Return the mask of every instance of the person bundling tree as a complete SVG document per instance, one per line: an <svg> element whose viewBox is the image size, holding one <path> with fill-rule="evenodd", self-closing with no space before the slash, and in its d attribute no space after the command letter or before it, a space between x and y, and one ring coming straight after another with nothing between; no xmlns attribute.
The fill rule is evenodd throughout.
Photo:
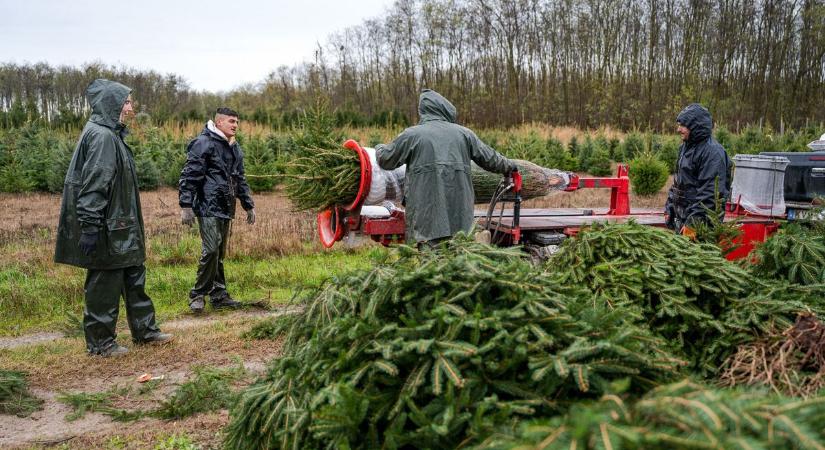
<svg viewBox="0 0 825 450"><path fill-rule="evenodd" d="M684 108L677 117L677 130L683 142L680 146L674 183L669 192L665 207L666 223L667 227L677 232L690 236L694 234L696 225L710 223L710 214L717 214L720 220L724 217L724 205L729 196L731 184L731 161L725 150L712 136L713 123L710 112L700 105L693 103Z"/></svg>
<svg viewBox="0 0 825 450"><path fill-rule="evenodd" d="M406 239L421 246L434 246L462 231L469 232L473 227L474 192L471 176L471 160L487 171L507 175L516 170L517 165L481 141L473 131L456 123L457 111L453 104L435 91L427 89L419 95L419 124L406 129L389 144L376 146L376 155L379 166L386 170L392 170L406 164L405 196L406 216Z"/></svg>

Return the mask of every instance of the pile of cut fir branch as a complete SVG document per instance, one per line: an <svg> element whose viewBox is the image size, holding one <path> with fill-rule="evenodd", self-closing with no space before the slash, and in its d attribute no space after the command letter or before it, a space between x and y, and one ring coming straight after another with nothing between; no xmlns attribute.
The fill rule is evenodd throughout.
<svg viewBox="0 0 825 450"><path fill-rule="evenodd" d="M825 284L793 284L784 276L766 280L753 275L757 270L726 261L717 246L695 243L667 231L632 223L593 226L567 241L545 265L534 268L518 249L501 249L460 239L443 244L438 250L419 252L405 246L386 254L371 271L348 274L298 298L303 312L275 319L269 330L285 336L284 355L273 361L268 375L246 391L232 411L226 444L233 448L581 448L825 448L825 398L816 393L820 363L823 327L813 314L825 317ZM767 387L712 388L689 381L669 385L677 375L706 380L719 376L723 361L732 356L739 369L751 362L744 357L777 330L787 330L785 340L777 345L775 354L790 363L782 376L811 375L805 395L807 400L767 394ZM742 369L726 382L745 386Z"/></svg>
<svg viewBox="0 0 825 450"><path fill-rule="evenodd" d="M268 376L247 391L233 411L226 444L232 448L452 448L483 440L499 426L512 426L524 417L560 414L582 399L594 399L612 391L617 380L631 392L643 393L659 382L674 378L681 362L662 349L665 344L642 327L631 324L622 311L593 303L590 298L575 289L560 290L535 270L518 249L504 250L458 238L437 251L420 253L406 246L370 271L350 274L302 297L303 313L278 319L278 326L286 334L283 355L273 361Z"/></svg>
<svg viewBox="0 0 825 450"><path fill-rule="evenodd" d="M558 285L586 286L598 301L620 310L671 343L674 349L690 361L693 369L704 376L715 373L722 362L738 345L751 342L756 334L790 326L799 312L810 310L820 313L825 312L825 301L820 297L825 290L822 286L793 286L781 281L757 278L744 268L725 259L715 245L694 243L669 231L633 223L611 225L597 224L564 243L559 253L546 262L546 270Z"/></svg>
<svg viewBox="0 0 825 450"><path fill-rule="evenodd" d="M586 449L623 449L646 450L671 449L821 449L825 443L825 429L822 425L825 414L825 395L805 400L768 393L762 390L724 389L710 387L686 380L656 388L640 399L626 396L606 395L597 401L583 402L563 415L526 422L514 433L505 429L476 448L491 450L541 449L556 450L579 448Z"/></svg>

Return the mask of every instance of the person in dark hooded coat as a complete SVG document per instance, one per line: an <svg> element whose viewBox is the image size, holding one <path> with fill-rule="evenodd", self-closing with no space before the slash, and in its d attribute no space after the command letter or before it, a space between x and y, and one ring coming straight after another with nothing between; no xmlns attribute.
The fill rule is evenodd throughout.
<svg viewBox="0 0 825 450"><path fill-rule="evenodd" d="M205 296L209 296L212 307L216 309L241 307L241 303L233 299L228 292L224 270L224 259L230 234L231 223L235 215L237 198L247 214L247 224L255 224L256 216L251 191L245 176L242 150L235 138L239 125L238 112L224 107L217 109L214 120L209 120L201 134L190 142L187 149L187 160L181 172L179 183L179 201L182 223L192 225L197 217L202 243L202 249L195 284L189 294L189 308L194 313L204 312Z"/></svg>
<svg viewBox="0 0 825 450"><path fill-rule="evenodd" d="M698 224L703 223L707 224L710 220L709 214L717 214L720 220L724 217L724 206L730 195L732 163L725 150L712 136L713 121L708 110L698 104L690 104L681 111L677 118L677 131L681 136L683 142L680 146L674 183L669 192L665 208L668 228L680 233L688 233Z"/></svg>
<svg viewBox="0 0 825 450"><path fill-rule="evenodd" d="M120 296L124 297L128 324L135 343L166 342L172 335L161 333L156 324L154 307L151 299L145 292L146 272L145 263L145 237L135 165L131 150L123 140L127 130L123 120L132 113L131 89L119 83L98 78L89 85L85 94L93 112L80 136L65 178L55 251L55 261L87 269L83 323L88 353L106 356L114 356L128 353L127 349L115 342Z"/></svg>
<svg viewBox="0 0 825 450"><path fill-rule="evenodd" d="M406 164L405 196L407 241L434 244L461 231L468 232L472 230L473 224L474 193L471 176L471 160L487 171L506 175L517 169L515 163L504 157L481 141L474 132L455 123L457 118L456 108L445 98L433 90L426 89L419 96L420 124L406 129L389 144L376 146L376 160L382 169L392 170Z"/></svg>

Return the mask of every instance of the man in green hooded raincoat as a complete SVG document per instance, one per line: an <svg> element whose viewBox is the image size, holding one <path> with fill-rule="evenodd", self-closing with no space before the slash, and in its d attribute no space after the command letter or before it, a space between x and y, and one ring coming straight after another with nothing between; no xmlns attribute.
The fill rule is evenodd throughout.
<svg viewBox="0 0 825 450"><path fill-rule="evenodd" d="M171 339L171 335L160 332L156 324L153 302L145 292L146 271L145 266L145 236L135 166L131 150L123 140L127 130L123 120L132 113L131 89L117 82L100 79L91 82L85 94L93 112L80 136L66 175L56 242L55 261L87 269L83 323L88 353L114 357L126 353L128 349L115 343L120 296L124 297L128 324L135 343L165 342Z"/></svg>
<svg viewBox="0 0 825 450"><path fill-rule="evenodd" d="M405 130L389 144L376 146L376 155L379 166L386 170L391 170L406 164L405 196L407 241L431 245L453 236L460 231L469 232L473 226L474 193L471 176L471 161L490 172L508 174L517 169L516 164L504 157L481 141L474 132L456 123L457 114L456 109L448 100L433 90L426 89L419 95L419 124Z"/></svg>

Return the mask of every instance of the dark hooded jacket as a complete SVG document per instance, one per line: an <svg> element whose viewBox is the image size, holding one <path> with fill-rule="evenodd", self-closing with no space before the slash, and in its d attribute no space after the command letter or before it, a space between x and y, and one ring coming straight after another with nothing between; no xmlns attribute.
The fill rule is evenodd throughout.
<svg viewBox="0 0 825 450"><path fill-rule="evenodd" d="M145 260L145 238L136 171L131 150L124 141L126 130L125 125L119 122L120 113L131 89L119 83L100 79L91 82L85 94L93 112L80 136L65 178L55 251L55 261L85 268L103 270L124 268L143 264ZM82 232L98 233L97 249L90 255L83 254L79 247L79 239Z"/></svg>
<svg viewBox="0 0 825 450"><path fill-rule="evenodd" d="M179 185L179 205L183 208L191 208L198 217L214 217L233 220L236 206L236 197L240 200L242 207L247 211L254 208L254 204L244 171L243 154L237 141L231 144L222 136L210 130L207 125L200 135L189 143L187 150L187 160L182 170Z"/></svg>
<svg viewBox="0 0 825 450"><path fill-rule="evenodd" d="M405 196L407 240L417 242L427 241L455 235L459 231L470 231L473 226L474 192L471 177L471 160L487 171L503 174L507 174L516 168L515 164L482 142L471 130L456 124L456 109L450 102L435 91L425 90L420 94L419 101L420 124L407 129L389 144L376 146L377 162L382 169L391 170L406 164Z"/></svg>
<svg viewBox="0 0 825 450"><path fill-rule="evenodd" d="M711 137L713 124L711 116L708 110L698 104L690 104L677 116L677 122L690 130L688 138L680 147L674 184L670 189L665 209L669 217L668 227L679 230L682 225L692 225L708 221L707 211L718 211L721 218L724 213L724 204L729 197L731 182L731 161L724 148Z"/></svg>

